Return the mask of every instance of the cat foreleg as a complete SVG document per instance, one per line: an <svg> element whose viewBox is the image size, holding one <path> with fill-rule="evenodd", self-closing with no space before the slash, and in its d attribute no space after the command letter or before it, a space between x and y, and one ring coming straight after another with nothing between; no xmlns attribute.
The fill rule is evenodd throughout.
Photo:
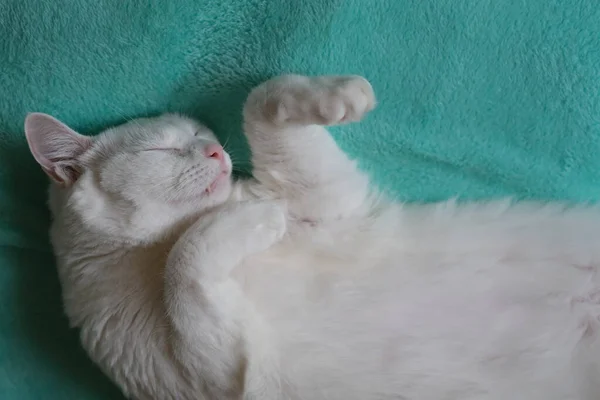
<svg viewBox="0 0 600 400"><path fill-rule="evenodd" d="M239 399L241 394L249 390L248 385L260 387L255 378L247 376L248 371L259 370L264 374L262 369L253 366L253 350L257 347L247 341L257 336L255 331L246 334L247 320L253 322L250 308L239 286L230 276L230 272L248 255L265 250L281 238L285 230L285 216L283 210L274 203L261 202L257 203L240 203L228 206L212 215L204 217L188 229L175 245L169 255L165 272L165 303L167 316L172 328L172 346L175 359L179 362L189 381L207 394L208 398L223 399Z"/></svg>
<svg viewBox="0 0 600 400"><path fill-rule="evenodd" d="M363 78L355 76L339 76L309 77L293 75L287 75L272 79L258 86L250 93L244 108L244 127L252 151L253 173L257 181L277 196L287 200L289 210L299 218L316 219L342 217L352 213L363 203L368 193L368 177L357 170L356 163L348 158L339 148L324 126L340 124L359 120L376 105L372 86Z"/></svg>

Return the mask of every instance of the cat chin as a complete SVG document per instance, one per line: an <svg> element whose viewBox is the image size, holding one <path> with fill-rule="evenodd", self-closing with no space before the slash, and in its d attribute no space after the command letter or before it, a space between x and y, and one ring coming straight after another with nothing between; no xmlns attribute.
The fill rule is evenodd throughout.
<svg viewBox="0 0 600 400"><path fill-rule="evenodd" d="M209 196L216 192L224 189L224 186L231 186L230 177L230 173L227 171L222 171L204 191L205 194Z"/></svg>
<svg viewBox="0 0 600 400"><path fill-rule="evenodd" d="M197 205L199 201L203 203L202 208L206 206L212 206L226 200L231 192L232 184L230 172L221 172L205 189L199 188L197 192L187 194L184 196L174 198L168 201L169 205L177 208Z"/></svg>

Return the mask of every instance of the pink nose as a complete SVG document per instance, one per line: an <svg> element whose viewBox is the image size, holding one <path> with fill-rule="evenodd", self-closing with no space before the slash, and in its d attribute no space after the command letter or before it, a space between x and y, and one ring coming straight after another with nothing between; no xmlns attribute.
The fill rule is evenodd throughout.
<svg viewBox="0 0 600 400"><path fill-rule="evenodd" d="M220 161L224 160L224 151L222 146L217 144L208 144L204 149L205 156L209 158L213 158Z"/></svg>

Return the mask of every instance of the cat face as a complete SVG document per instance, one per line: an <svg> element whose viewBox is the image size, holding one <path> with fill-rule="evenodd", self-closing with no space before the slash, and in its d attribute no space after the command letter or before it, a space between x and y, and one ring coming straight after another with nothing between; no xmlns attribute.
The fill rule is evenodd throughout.
<svg viewBox="0 0 600 400"><path fill-rule="evenodd" d="M151 119L139 119L109 130L101 134L91 152L82 158L83 164L91 166L98 176L98 182L102 190L114 196L119 196L134 202L149 199L176 207L189 204L212 203L223 199L229 194L230 184L231 160L210 130L193 121L172 115L168 115Z"/></svg>
<svg viewBox="0 0 600 400"><path fill-rule="evenodd" d="M162 228L191 213L196 213L226 201L231 191L231 159L221 146L212 132L197 122L177 115L168 114L160 117L134 120L122 125L109 129L94 137L80 135L61 122L46 114L34 113L26 117L25 132L32 154L56 186L69 193L69 203L82 202L82 212L101 214L106 219L137 222L132 224L145 231ZM129 225L128 230L136 228Z"/></svg>

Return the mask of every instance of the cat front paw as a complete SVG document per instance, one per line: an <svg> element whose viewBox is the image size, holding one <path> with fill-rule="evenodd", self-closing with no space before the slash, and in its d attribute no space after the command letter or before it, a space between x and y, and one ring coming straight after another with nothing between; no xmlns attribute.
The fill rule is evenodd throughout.
<svg viewBox="0 0 600 400"><path fill-rule="evenodd" d="M370 83L363 77L351 75L343 76L332 76L310 77L295 75L285 75L273 79L256 88L249 100L264 107L262 115L272 122L281 125L291 124L296 125L333 125L359 121L369 112L374 109L376 102L374 91ZM256 96L264 96L260 99Z"/></svg>
<svg viewBox="0 0 600 400"><path fill-rule="evenodd" d="M247 251L253 253L263 251L267 249L280 240L285 234L287 225L285 209L282 206L274 202L265 202L249 203L242 208L243 215L239 222L238 229L246 237Z"/></svg>
<svg viewBox="0 0 600 400"><path fill-rule="evenodd" d="M316 78L315 85L322 86L323 93L315 93L316 110L324 125L332 125L344 123L360 121L367 113L374 109L376 102L374 91L371 85L365 78L358 76L340 76L338 77L328 77Z"/></svg>

